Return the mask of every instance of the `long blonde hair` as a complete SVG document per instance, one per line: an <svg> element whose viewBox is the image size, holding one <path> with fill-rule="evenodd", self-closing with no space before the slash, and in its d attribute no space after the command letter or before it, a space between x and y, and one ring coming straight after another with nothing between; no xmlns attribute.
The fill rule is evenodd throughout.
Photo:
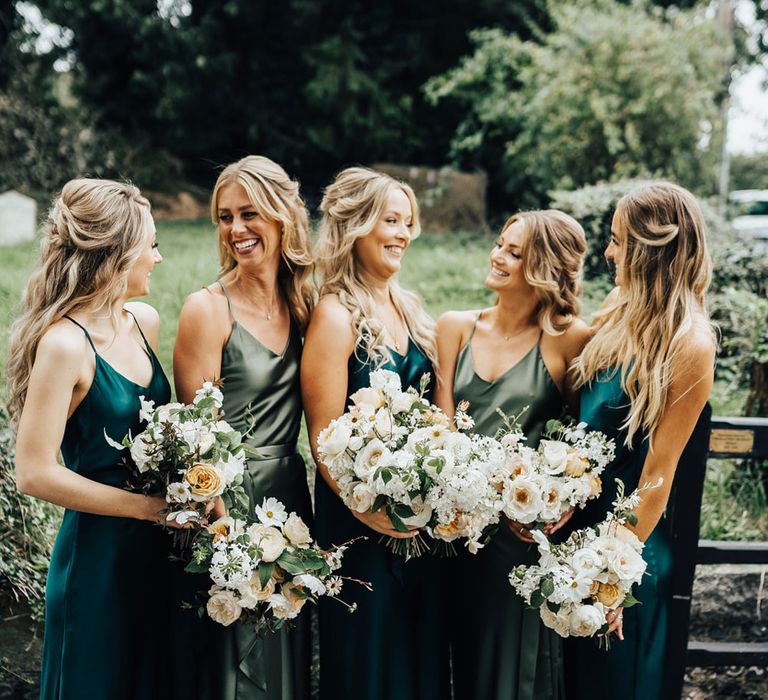
<svg viewBox="0 0 768 700"><path fill-rule="evenodd" d="M354 333L369 359L379 364L391 359L391 355L385 343L385 327L374 316L374 300L371 289L361 274L354 250L354 243L371 232L385 209L389 193L400 189L410 201L412 216L411 239L420 234L419 208L415 195L410 186L383 173L360 167L352 167L341 171L326 191L320 207L323 214L315 256L320 279L320 295L336 294L343 306L351 312ZM389 284L391 297L394 305L405 321L410 335L435 365L437 358L434 334L435 323L424 310L421 300L417 295L402 288L395 278Z"/></svg>
<svg viewBox="0 0 768 700"><path fill-rule="evenodd" d="M520 251L525 279L533 289L537 302L536 313L538 325L550 335L562 334L570 325L573 319L579 315L583 260L586 249L586 238L582 227L574 218L558 210L536 210L517 213L510 217L503 226L502 231L518 221L523 227Z"/></svg>
<svg viewBox="0 0 768 700"><path fill-rule="evenodd" d="M572 367L577 388L591 382L600 370L612 368L621 372L621 384L631 400L630 409L622 428L627 430L625 444L630 445L635 434L641 431L651 439L660 422L667 402L674 360L682 347L682 341L697 321L704 320L711 331L705 304L705 295L711 279L711 260L707 248L705 223L698 202L690 192L675 184L658 182L641 186L619 199L614 220L617 231L623 235L624 256L621 285L617 301L595 316L596 332Z"/></svg>
<svg viewBox="0 0 768 700"><path fill-rule="evenodd" d="M278 283L289 304L290 312L302 330L306 328L313 304L312 268L313 264L308 216L306 207L300 195L298 182L291 179L283 168L269 158L251 155L227 166L218 177L211 198L211 217L214 224L218 224L218 199L221 189L228 184L237 183L243 187L251 204L264 218L278 223L281 229L281 259L278 274ZM237 263L219 235L220 277L235 268Z"/></svg>
<svg viewBox="0 0 768 700"><path fill-rule="evenodd" d="M76 179L66 183L48 213L40 250L40 259L27 284L19 317L11 327L9 357L7 369L8 409L12 424L16 427L26 397L29 377L40 340L51 325L78 308L92 304L109 309L126 292L129 272L141 254L148 234L150 204L133 185L108 180Z"/></svg>

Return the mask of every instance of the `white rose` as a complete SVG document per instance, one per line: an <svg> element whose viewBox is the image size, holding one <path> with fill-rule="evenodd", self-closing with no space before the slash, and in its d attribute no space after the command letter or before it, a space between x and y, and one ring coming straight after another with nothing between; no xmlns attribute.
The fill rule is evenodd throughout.
<svg viewBox="0 0 768 700"><path fill-rule="evenodd" d="M144 442L144 438L141 434L134 441L130 449L130 454L140 473L144 473L149 470L153 460L147 453L149 445Z"/></svg>
<svg viewBox="0 0 768 700"><path fill-rule="evenodd" d="M383 439L387 440L391 437L393 430L393 424L392 417L389 410L386 408L379 408L376 412L374 422L374 428L377 435Z"/></svg>
<svg viewBox="0 0 768 700"><path fill-rule="evenodd" d="M397 393L392 399L392 412L396 414L409 411L417 399L417 397L409 393Z"/></svg>
<svg viewBox="0 0 768 700"><path fill-rule="evenodd" d="M291 513L288 517L283 527L283 533L293 545L300 547L307 547L311 542L311 537L310 530L301 517L295 513Z"/></svg>
<svg viewBox="0 0 768 700"><path fill-rule="evenodd" d="M206 608L209 617L219 624L227 627L239 619L242 613L242 607L233 592L223 589L214 593L209 599L207 603Z"/></svg>
<svg viewBox="0 0 768 700"><path fill-rule="evenodd" d="M605 613L603 607L599 603L594 605L576 605L571 612L570 617L570 633L574 636L578 636L585 637L594 635L605 623Z"/></svg>
<svg viewBox="0 0 768 700"><path fill-rule="evenodd" d="M642 556L629 546L623 544L615 551L607 554L608 568L622 581L639 582L646 569L647 565Z"/></svg>
<svg viewBox="0 0 768 700"><path fill-rule="evenodd" d="M603 565L603 559L597 552L590 548L580 548L574 552L570 559L569 564L578 574L594 578L602 571Z"/></svg>
<svg viewBox="0 0 768 700"><path fill-rule="evenodd" d="M220 473L225 484L228 485L236 479L244 474L246 461L244 455L240 454L238 455L229 455L226 461L220 461L216 463L216 468Z"/></svg>
<svg viewBox="0 0 768 700"><path fill-rule="evenodd" d="M543 504L541 496L541 484L537 479L531 476L521 476L507 483L502 494L504 513L511 519L521 523L530 523L536 520Z"/></svg>
<svg viewBox="0 0 768 700"><path fill-rule="evenodd" d="M174 403L164 404L157 408L155 414L157 416L158 422L163 423L167 422L184 407L184 404L173 402Z"/></svg>
<svg viewBox="0 0 768 700"><path fill-rule="evenodd" d="M367 484L360 482L353 487L347 505L353 510L357 512L362 513L370 510L377 495Z"/></svg>
<svg viewBox="0 0 768 700"><path fill-rule="evenodd" d="M350 399L354 404L356 406L368 406L374 409L378 409L384 405L385 401L383 393L381 390L370 387L364 387L350 395Z"/></svg>
<svg viewBox="0 0 768 700"><path fill-rule="evenodd" d="M274 527L268 526L262 528L256 541L256 545L262 552L261 557L262 561L268 562L272 562L278 559L285 549L286 544L282 533Z"/></svg>
<svg viewBox="0 0 768 700"><path fill-rule="evenodd" d="M465 434L457 432L450 432L443 438L443 449L452 453L457 462L465 462L469 457L473 446L471 438Z"/></svg>
<svg viewBox="0 0 768 700"><path fill-rule="evenodd" d="M546 440L541 440L541 453L544 458L543 470L548 474L553 475L559 475L563 473L567 462L568 454L568 446L565 442Z"/></svg>
<svg viewBox="0 0 768 700"><path fill-rule="evenodd" d="M352 433L348 425L344 422L340 420L335 420L318 435L317 443L321 458L335 459L345 452L349 443Z"/></svg>
<svg viewBox="0 0 768 700"><path fill-rule="evenodd" d="M293 582L297 585L308 590L312 594L316 596L321 596L326 594L326 585L318 578L309 574L301 574L294 577Z"/></svg>
<svg viewBox="0 0 768 700"><path fill-rule="evenodd" d="M400 376L396 373L389 370L378 369L370 373L370 377L369 379L371 387L385 390L391 392L400 392L402 388Z"/></svg>
<svg viewBox="0 0 768 700"><path fill-rule="evenodd" d="M432 508L424 504L420 496L411 502L411 507L414 512L414 515L402 519L403 523L407 526L422 528L428 523L432 515Z"/></svg>
<svg viewBox="0 0 768 700"><path fill-rule="evenodd" d="M563 484L556 479L550 478L544 483L545 489L542 495L543 505L540 514L539 519L546 522L554 522L558 521L565 510L563 506L567 499L564 492Z"/></svg>
<svg viewBox="0 0 768 700"><path fill-rule="evenodd" d="M355 459L354 466L355 475L362 480L367 480L371 478L379 466L390 456L390 452L381 440L374 438L359 452Z"/></svg>

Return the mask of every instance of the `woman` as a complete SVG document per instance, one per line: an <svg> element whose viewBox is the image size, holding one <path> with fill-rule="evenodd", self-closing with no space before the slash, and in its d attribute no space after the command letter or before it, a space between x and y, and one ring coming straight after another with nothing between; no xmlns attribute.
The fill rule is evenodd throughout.
<svg viewBox="0 0 768 700"><path fill-rule="evenodd" d="M315 259L321 275L320 299L308 329L302 365L302 388L311 446L314 450L319 432L345 411L350 394L369 384L370 371L380 367L399 373L403 387L419 385L420 376L431 371L435 356L433 324L415 295L402 289L396 280L404 253L419 230L418 206L411 187L384 174L362 168L350 168L341 172L325 193L321 206L323 217ZM442 606L443 563L427 555L408 561L388 551L381 538L410 536L396 531L385 512L359 513L346 509L338 495L339 488L319 461L315 495L317 539L322 545L339 544L356 536L366 536L368 541L356 543L345 555L343 574L373 583L373 592L347 586L344 599L358 604L353 616L333 600L320 602L320 698L327 700L356 697L370 700L441 700L450 697L447 636Z"/></svg>
<svg viewBox="0 0 768 700"><path fill-rule="evenodd" d="M456 311L443 314L438 323L439 378L436 403L452 417L458 400L467 400L477 433L493 436L504 427L497 408L510 417L520 415L520 424L531 446L537 445L547 421L561 416L569 389L566 379L566 368L588 340L588 326L578 319L582 261L586 246L583 230L575 220L560 211L551 210L520 213L508 219L490 255L490 269L485 284L498 295L494 306L478 311ZM540 621L538 611L529 610L509 585L508 573L516 564L535 563L538 556L527 529L514 522L508 527L502 527L487 546L474 555L462 551L451 576L453 580L482 582L482 596L459 597L452 608L452 663L455 699L539 700L562 697L561 643ZM553 533L561 523L547 529Z"/></svg>
<svg viewBox="0 0 768 700"><path fill-rule="evenodd" d="M140 431L140 396L160 404L170 400L170 386L155 355L159 322L157 313L148 305L127 300L148 295L152 268L161 261L149 204L132 185L105 180L79 179L67 182L48 215L38 264L27 285L22 314L12 328L8 369L9 413L17 429L16 468L18 490L67 509L53 549L46 589L46 622L42 659L41 698L47 700L166 698L167 692L168 535L153 524L163 522L164 500L124 490L129 473L120 452L106 443L105 433L115 440ZM56 460L61 450L64 466Z"/></svg>
<svg viewBox="0 0 768 700"><path fill-rule="evenodd" d="M181 312L174 354L174 379L179 400L189 402L205 380L222 380L224 418L246 436L246 441L258 450L259 458L249 460L244 481L251 516L266 497L274 497L309 522L312 514L305 467L296 449L301 417L299 374L302 332L308 320L312 302L310 283L311 259L308 216L297 185L278 164L263 156L249 156L223 169L212 193L211 216L217 226L221 271L218 281L189 296ZM207 619L199 620L190 612L182 612L175 626L177 697L217 700L308 698L309 692L310 643L308 614L299 615L293 630L284 630L258 639L252 626L236 624L226 629ZM178 575L178 592L189 600L206 581L186 575Z"/></svg>
<svg viewBox="0 0 768 700"><path fill-rule="evenodd" d="M580 420L616 439L617 455L602 476L604 493L573 520L577 526L600 521L610 508L616 493L615 478L622 479L628 494L639 485L663 480L660 487L644 492L636 509L637 525L632 529L645 544L646 576L635 594L642 604L623 612L623 641L615 642L608 653L598 650L592 640L574 640L566 646L569 696L575 697L636 699L669 697L663 685L667 603L672 563L667 535L661 521L675 475L676 465L711 391L716 344L705 306L705 295L711 276L711 264L706 245L704 220L696 199L686 190L674 184L660 182L638 187L619 201L612 223L611 240L604 256L616 265L616 287L595 319L595 334L573 366L575 385L582 387ZM622 611L606 617L622 639Z"/></svg>

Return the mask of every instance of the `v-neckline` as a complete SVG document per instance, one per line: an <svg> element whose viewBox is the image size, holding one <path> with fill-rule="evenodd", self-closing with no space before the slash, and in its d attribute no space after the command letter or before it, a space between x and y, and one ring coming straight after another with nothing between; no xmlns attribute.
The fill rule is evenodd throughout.
<svg viewBox="0 0 768 700"><path fill-rule="evenodd" d="M117 369L104 358L99 353L95 352L95 356L114 374L123 380L139 388L144 391L148 391L151 387L157 371L155 360L151 348L147 348L146 353L150 361L152 369L148 384L145 386L131 379Z"/></svg>
<svg viewBox="0 0 768 700"><path fill-rule="evenodd" d="M495 384L505 377L528 358L539 346L540 336L534 345L522 356L514 363L495 378L491 380L486 379L477 372L474 360L474 356L471 345L471 337L466 346L470 356L470 364L474 375L483 382L488 385L493 385Z"/></svg>
<svg viewBox="0 0 768 700"><path fill-rule="evenodd" d="M246 328L235 319L233 319L233 330L236 327L243 331L247 336L251 338L262 348L278 359L284 359L289 349L292 333L292 319L289 323L289 330L287 336L287 338L281 353L276 352L265 344L253 333ZM231 340L232 332L227 342L227 346Z"/></svg>

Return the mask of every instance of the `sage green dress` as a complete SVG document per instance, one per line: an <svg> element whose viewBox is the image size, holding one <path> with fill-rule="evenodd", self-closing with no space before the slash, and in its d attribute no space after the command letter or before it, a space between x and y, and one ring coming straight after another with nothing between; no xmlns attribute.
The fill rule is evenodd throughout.
<svg viewBox="0 0 768 700"><path fill-rule="evenodd" d="M160 526L136 519L91 514L67 509L52 552L46 588L45 629L42 655L41 700L166 700L168 693L169 641L167 616L169 607L169 537ZM150 345L144 340L146 351L152 362L152 378L145 388L121 375L98 354L87 330L73 319L66 317L82 329L95 354L94 380L84 398L67 421L61 448L65 467L93 481L123 489L130 473L124 462L124 453L107 444L104 433L119 442L130 430L134 435L143 429L139 419L140 395L159 404L170 401L170 386Z"/></svg>
<svg viewBox="0 0 768 700"><path fill-rule="evenodd" d="M665 685L664 663L666 652L667 614L673 562L666 526L662 519L646 541L643 556L648 565L642 584L633 591L640 604L624 610L623 642L614 638L609 651L600 650L593 639L573 638L566 640L565 650L567 691L569 698L589 698L593 700L665 700L671 697ZM624 444L626 432L620 428L627 415L630 402L621 385L620 371L605 370L600 372L592 383L582 389L580 401L580 420L585 421L590 429L599 430L615 440L616 449L615 458L602 474L603 492L599 498L589 502L583 511L577 512L570 528L579 528L602 521L616 498L616 477L624 483L627 495L638 486L649 443L640 433L635 436L630 447Z"/></svg>
<svg viewBox="0 0 768 700"><path fill-rule="evenodd" d="M259 458L249 460L244 481L251 511L250 516L255 519L253 508L267 497L278 498L285 506L287 512L296 512L311 527L311 505L305 465L296 448L302 413L299 378L302 345L300 333L293 321L286 346L281 354L275 354L236 321L225 286L220 283L227 300L232 323L231 333L222 353L221 368L224 419L239 431L245 432L253 425L246 441L259 451ZM293 627L257 638L254 626L240 623L224 627L195 611L181 609L181 602L193 602L197 591L208 590L212 583L206 575L186 575L179 564L175 569L176 617L174 625L175 669L174 697L182 700L301 700L310 696L309 677L311 658L310 615L307 605L294 621Z"/></svg>
<svg viewBox="0 0 768 700"><path fill-rule="evenodd" d="M510 569L520 564L534 564L539 557L536 548L516 538L503 521L490 543L473 556L463 548L455 561L451 579L460 583L463 590L476 590L476 595L457 595L450 608L454 700L546 700L563 697L561 639L541 623L538 611L530 610L508 583ZM474 370L471 343L475 328L459 354L454 379L454 401L469 400L468 413L475 419L475 432L493 437L503 426L497 407L510 417L529 407L519 419L530 446L537 445L547 420L562 416L563 400L543 361L538 343L517 363L492 382L485 381Z"/></svg>
<svg viewBox="0 0 768 700"><path fill-rule="evenodd" d="M445 559L438 559L429 554L407 561L388 550L378 534L355 518L318 473L315 486L316 536L321 545L340 544L354 537L365 536L367 541L355 543L345 554L341 574L373 583L373 592L347 581L341 595L346 601L357 604L357 611L351 614L337 601L321 599L319 605L320 656L320 700L447 700L450 696L448 626L450 621L445 613L445 590L449 586L461 591L461 586L446 580ZM398 373L403 387L418 387L421 376L428 371L434 376L430 360L411 339L405 356L390 350L392 359L381 367ZM376 365L361 359L366 357L364 348L359 345L348 361L347 397L359 389L370 385L370 374Z"/></svg>

